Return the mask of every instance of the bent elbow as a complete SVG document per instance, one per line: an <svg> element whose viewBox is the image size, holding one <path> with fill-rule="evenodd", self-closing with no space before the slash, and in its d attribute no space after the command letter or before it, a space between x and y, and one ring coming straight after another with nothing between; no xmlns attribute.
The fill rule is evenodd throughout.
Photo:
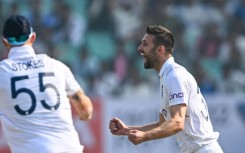
<svg viewBox="0 0 245 153"><path fill-rule="evenodd" d="M90 112L84 112L80 114L79 115L80 120L88 120L92 119L93 113L92 115L92 111Z"/></svg>
<svg viewBox="0 0 245 153"><path fill-rule="evenodd" d="M89 120L93 117L89 115L86 116L82 115L84 116L80 116L80 120L85 120L83 121L88 120Z"/></svg>

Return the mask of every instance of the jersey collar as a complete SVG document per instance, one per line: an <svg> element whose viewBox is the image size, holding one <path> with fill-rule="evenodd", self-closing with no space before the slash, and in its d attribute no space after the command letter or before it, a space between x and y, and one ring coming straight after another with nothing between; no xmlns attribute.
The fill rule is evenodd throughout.
<svg viewBox="0 0 245 153"><path fill-rule="evenodd" d="M28 45L22 45L24 46L12 47L10 50L8 56L8 58L17 58L35 56L35 52L32 46Z"/></svg>
<svg viewBox="0 0 245 153"><path fill-rule="evenodd" d="M171 57L167 59L162 66L159 73L159 76L163 76L162 75L169 65L175 62L174 59L174 57Z"/></svg>

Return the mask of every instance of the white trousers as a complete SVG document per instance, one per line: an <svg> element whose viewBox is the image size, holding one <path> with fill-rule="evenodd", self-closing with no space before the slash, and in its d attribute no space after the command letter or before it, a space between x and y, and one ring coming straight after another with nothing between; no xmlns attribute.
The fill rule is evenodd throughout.
<svg viewBox="0 0 245 153"><path fill-rule="evenodd" d="M210 144L206 145L205 145L201 147L196 151L193 153L223 153L222 149L217 141L214 142Z"/></svg>

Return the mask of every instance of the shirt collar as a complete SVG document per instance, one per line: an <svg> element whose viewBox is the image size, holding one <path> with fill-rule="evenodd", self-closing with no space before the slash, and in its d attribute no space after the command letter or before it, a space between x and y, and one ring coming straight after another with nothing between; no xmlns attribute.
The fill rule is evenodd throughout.
<svg viewBox="0 0 245 153"><path fill-rule="evenodd" d="M12 47L9 52L8 57L9 58L15 58L28 57L32 57L36 55L34 50L32 46L28 45L24 45L22 46Z"/></svg>
<svg viewBox="0 0 245 153"><path fill-rule="evenodd" d="M162 66L159 73L159 76L163 76L162 75L169 65L175 62L174 59L174 57L171 57L167 59Z"/></svg>

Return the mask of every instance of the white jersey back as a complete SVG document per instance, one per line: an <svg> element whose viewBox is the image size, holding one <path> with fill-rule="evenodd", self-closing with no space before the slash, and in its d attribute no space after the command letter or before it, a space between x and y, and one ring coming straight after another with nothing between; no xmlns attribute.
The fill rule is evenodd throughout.
<svg viewBox="0 0 245 153"><path fill-rule="evenodd" d="M1 78L0 89L0 104L1 120L2 126L12 153L57 153L82 152L83 148L80 144L78 135L74 128L72 119L71 108L67 95L71 95L78 91L80 87L74 78L69 68L60 62L51 58L46 55L36 55L32 47L30 46L24 46L20 47L15 47L10 50L9 58L0 62L0 74Z"/></svg>
<svg viewBox="0 0 245 153"><path fill-rule="evenodd" d="M170 106L180 104L186 104L187 110L185 120L184 130L176 134L179 145L182 153L187 153L195 151L199 147L206 144L212 143L218 139L219 133L214 131L210 120L208 111L206 103L201 93L193 76L183 67L174 62L174 58L172 57L166 61L163 65L159 74L160 78L160 83L161 105L161 109L160 111L163 115L166 120L170 120L170 112L169 110Z"/></svg>

